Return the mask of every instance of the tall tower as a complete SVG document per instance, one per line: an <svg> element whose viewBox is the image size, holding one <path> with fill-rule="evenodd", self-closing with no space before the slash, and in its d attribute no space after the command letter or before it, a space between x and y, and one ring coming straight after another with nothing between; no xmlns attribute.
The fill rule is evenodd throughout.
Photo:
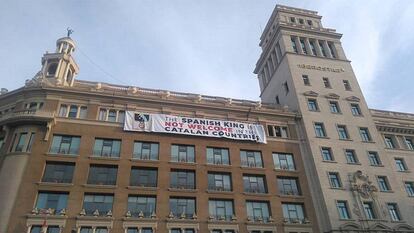
<svg viewBox="0 0 414 233"><path fill-rule="evenodd" d="M41 72L46 80L51 83L55 85L64 86L72 86L74 82L74 76L79 73L79 68L74 59L72 55L76 48L75 43L69 36L58 39L56 43L56 49L55 53L47 53L43 55L42 60L42 68Z"/></svg>
<svg viewBox="0 0 414 233"><path fill-rule="evenodd" d="M383 140L378 132L354 73L341 45L341 35L336 30L323 27L320 14L313 11L277 5L270 18L260 39L262 51L254 72L258 75L262 102L279 104L288 106L290 110L298 111L302 117L298 122L302 144L302 153L320 228L322 232L337 232L341 229L355 231L361 230L398 229L400 223L393 221L389 211L389 203L395 203L407 223L413 224L412 207L413 201L408 198L402 187L395 185L391 191L391 184L403 183L393 169L395 165L387 155ZM382 162L381 166L373 166L370 160L374 155Z"/></svg>

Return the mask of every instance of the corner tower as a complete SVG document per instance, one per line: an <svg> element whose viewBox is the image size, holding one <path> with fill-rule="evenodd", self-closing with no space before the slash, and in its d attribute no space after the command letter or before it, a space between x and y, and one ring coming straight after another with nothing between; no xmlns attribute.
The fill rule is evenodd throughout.
<svg viewBox="0 0 414 233"><path fill-rule="evenodd" d="M341 230L349 230L353 232L376 232L383 229L401 230L401 222L396 221L389 207L398 207L399 213L407 223L414 224L411 206L403 203L413 203L406 195L400 176L394 171L395 163L387 153L384 143L376 127L349 60L345 56L340 40L342 35L332 29L323 27L320 14L313 11L277 5L272 14L260 39L261 54L254 71L257 75L259 82L262 102L280 104L300 113L302 117L298 123L303 159L321 232L337 232ZM379 165L372 162L373 157L380 161Z"/></svg>

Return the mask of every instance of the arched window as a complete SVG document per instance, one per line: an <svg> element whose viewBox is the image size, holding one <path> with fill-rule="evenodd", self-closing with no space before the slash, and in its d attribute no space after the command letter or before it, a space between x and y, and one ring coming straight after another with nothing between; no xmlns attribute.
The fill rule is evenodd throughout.
<svg viewBox="0 0 414 233"><path fill-rule="evenodd" d="M47 75L50 76L55 75L55 72L56 74L58 64L57 63L54 63L50 64L47 71Z"/></svg>

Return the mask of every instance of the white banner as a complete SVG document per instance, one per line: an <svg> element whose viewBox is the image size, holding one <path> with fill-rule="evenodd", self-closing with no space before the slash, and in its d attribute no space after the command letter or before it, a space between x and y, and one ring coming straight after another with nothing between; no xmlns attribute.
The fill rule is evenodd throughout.
<svg viewBox="0 0 414 233"><path fill-rule="evenodd" d="M258 124L253 124L230 121L215 120L200 118L183 117L161 114L151 114L131 111L127 111L126 114L124 128L125 131L154 132L162 133L181 134L199 136L225 138L239 140L245 140L254 141L262 143L266 143L266 135L263 126Z"/></svg>

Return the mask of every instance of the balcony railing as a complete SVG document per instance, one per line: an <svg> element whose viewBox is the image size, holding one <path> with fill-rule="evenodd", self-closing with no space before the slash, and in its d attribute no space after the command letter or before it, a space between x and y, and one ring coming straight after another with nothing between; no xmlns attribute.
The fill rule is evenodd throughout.
<svg viewBox="0 0 414 233"><path fill-rule="evenodd" d="M301 194L298 190L280 190L280 194L283 195L298 196L302 195Z"/></svg>
<svg viewBox="0 0 414 233"><path fill-rule="evenodd" d="M308 224L311 222L306 218L284 218L284 222L283 220L284 223L293 224Z"/></svg>
<svg viewBox="0 0 414 233"><path fill-rule="evenodd" d="M219 186L209 185L208 188L209 191L214 191L227 192L231 192L232 190L232 188L230 187L223 187Z"/></svg>
<svg viewBox="0 0 414 233"><path fill-rule="evenodd" d="M68 184L72 183L72 179L64 178L47 177L46 178L45 176L42 180L42 182L55 183L64 183Z"/></svg>
<svg viewBox="0 0 414 233"><path fill-rule="evenodd" d="M54 116L54 112L50 112L41 110L31 109L26 109L24 110L18 110L10 112L0 115L0 122L4 122L6 121L10 122L23 121L38 121L45 122L53 118Z"/></svg>
<svg viewBox="0 0 414 233"><path fill-rule="evenodd" d="M170 188L179 189L195 189L195 185L193 184L172 184L171 183Z"/></svg>
<svg viewBox="0 0 414 233"><path fill-rule="evenodd" d="M262 188L244 188L244 192L251 193L267 193L267 190Z"/></svg>

